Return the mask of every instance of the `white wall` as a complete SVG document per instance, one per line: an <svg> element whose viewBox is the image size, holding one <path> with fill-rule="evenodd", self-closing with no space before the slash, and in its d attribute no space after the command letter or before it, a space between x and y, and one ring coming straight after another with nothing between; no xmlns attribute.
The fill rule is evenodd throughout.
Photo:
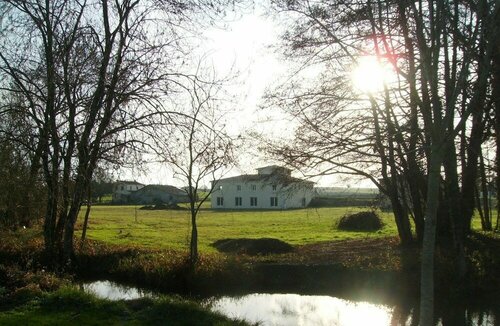
<svg viewBox="0 0 500 326"><path fill-rule="evenodd" d="M305 200L305 206L307 206L313 197L313 192L312 185L295 183L291 186L284 188L277 184L274 191L272 185L261 181L250 181L246 182L234 180L222 180L217 183L216 187L211 196L211 204L213 209L283 209L304 207L303 197ZM271 197L278 197L278 206L271 206ZM251 197L257 197L257 206L251 206ZM217 205L217 197L223 197L223 206ZM236 205L235 197L241 197L241 206ZM252 186L256 186L254 190ZM241 188L238 190L238 185Z"/></svg>

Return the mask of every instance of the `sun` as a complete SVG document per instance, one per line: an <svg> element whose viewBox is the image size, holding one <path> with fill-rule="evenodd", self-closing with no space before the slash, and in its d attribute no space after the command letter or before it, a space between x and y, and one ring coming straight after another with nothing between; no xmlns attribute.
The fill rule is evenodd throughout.
<svg viewBox="0 0 500 326"><path fill-rule="evenodd" d="M391 69L382 63L374 56L365 56L360 58L354 67L351 73L351 81L354 89L359 92L373 94L382 91L385 85L389 80L392 74Z"/></svg>

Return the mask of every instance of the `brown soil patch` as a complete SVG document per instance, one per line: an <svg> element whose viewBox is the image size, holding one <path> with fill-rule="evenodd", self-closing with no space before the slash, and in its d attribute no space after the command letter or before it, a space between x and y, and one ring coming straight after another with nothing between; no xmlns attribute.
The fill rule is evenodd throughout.
<svg viewBox="0 0 500 326"><path fill-rule="evenodd" d="M253 239L242 238L238 239L226 239L218 240L211 245L221 252L251 255L265 255L287 253L293 251L293 247L287 243L277 239L267 238Z"/></svg>
<svg viewBox="0 0 500 326"><path fill-rule="evenodd" d="M362 269L393 270L401 270L404 262L405 266L412 266L417 263L418 256L416 248L402 248L397 237L393 238L382 238L355 240L332 241L298 246L294 252L289 254L277 255L272 256L272 259L264 260L260 262L292 264L319 265L339 265L345 267L354 267Z"/></svg>

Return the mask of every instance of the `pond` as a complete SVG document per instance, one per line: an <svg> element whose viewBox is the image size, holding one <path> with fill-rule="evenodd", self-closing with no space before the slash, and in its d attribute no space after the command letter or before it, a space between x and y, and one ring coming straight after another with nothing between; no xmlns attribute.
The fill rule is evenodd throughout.
<svg viewBox="0 0 500 326"><path fill-rule="evenodd" d="M81 289L87 292L95 294L97 297L112 300L130 300L137 299L145 297L154 297L155 295L150 291L144 290L134 287L117 284L117 283L105 280L97 281L86 283L81 284Z"/></svg>
<svg viewBox="0 0 500 326"><path fill-rule="evenodd" d="M210 305L212 310L233 318L243 319L249 322L261 325L342 325L350 326L361 325L384 326L390 325L391 315L391 309L385 306L372 304L365 302L354 302L330 296L309 296L294 294L250 294L239 298L224 297L216 299Z"/></svg>
<svg viewBox="0 0 500 326"><path fill-rule="evenodd" d="M344 326L365 325L382 326L405 325L417 325L418 311L414 302L395 304L374 303L365 301L348 300L330 295L273 294L265 293L253 293L240 296L215 296L201 301L201 303L212 310L233 318L243 319L251 323L258 323L263 326L280 325L335 325ZM500 325L500 312L498 308L498 302L493 302L493 308L487 308L483 305L475 306L466 305L462 303L438 302L436 310L436 325L441 326L493 326ZM81 289L94 293L99 297L114 300L129 300L144 297L155 297L155 293L117 284L109 281L99 281L83 284Z"/></svg>
<svg viewBox="0 0 500 326"><path fill-rule="evenodd" d="M232 318L244 319L249 322L267 326L276 325L284 326L301 325L328 325L351 326L361 325L382 326L405 325L418 325L418 310L413 307L402 305L391 306L360 301L352 301L330 296L323 296L288 294L250 294L238 298L224 297L214 299L210 304L211 309ZM500 323L499 315L490 310L483 311L465 310L457 309L451 304L446 311L437 311L436 325L445 326L494 326Z"/></svg>

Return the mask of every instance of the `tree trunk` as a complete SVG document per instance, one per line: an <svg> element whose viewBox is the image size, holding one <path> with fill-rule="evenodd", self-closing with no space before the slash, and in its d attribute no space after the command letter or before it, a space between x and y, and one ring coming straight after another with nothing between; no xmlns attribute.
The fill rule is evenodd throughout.
<svg viewBox="0 0 500 326"><path fill-rule="evenodd" d="M55 223L57 211L57 200L53 199L51 194L49 194L46 207L46 212L44 220L44 241L45 253L50 263L52 263L56 257L56 253L55 251L56 247L55 236Z"/></svg>
<svg viewBox="0 0 500 326"><path fill-rule="evenodd" d="M417 164L416 163L409 165L409 171L407 171L407 176L406 176L410 194L413 213L413 219L415 226L415 230L417 242L421 244L423 240L424 226L424 214L423 203L424 191L422 191L422 184L426 184L424 182L420 182L422 178Z"/></svg>
<svg viewBox="0 0 500 326"><path fill-rule="evenodd" d="M392 195L391 196L391 202L393 209L397 228L400 239L403 246L407 246L413 243L413 237L411 231L408 212L403 206L400 201L397 193Z"/></svg>
<svg viewBox="0 0 500 326"><path fill-rule="evenodd" d="M198 236L196 220L196 213L194 207L194 205L191 205L191 218L192 228L191 232L190 251L190 265L193 270L198 260Z"/></svg>
<svg viewBox="0 0 500 326"><path fill-rule="evenodd" d="M31 225L31 221L34 219L32 215L34 212L31 207L34 204L32 200L32 195L34 190L33 187L36 183L37 176L39 173L41 166L41 158L43 149L42 145L44 144L39 140L37 144L36 148L31 159L29 179L25 187L24 199L24 206L21 214L21 223Z"/></svg>
<svg viewBox="0 0 500 326"><path fill-rule="evenodd" d="M57 175L52 173L57 173L57 169L51 173L51 165L49 161L48 154L44 153L43 161L45 179L47 186L47 200L44 221L44 241L45 253L49 264L52 265L57 259L57 253L56 251L57 247L55 229L56 225L58 208L58 179Z"/></svg>
<svg viewBox="0 0 500 326"><path fill-rule="evenodd" d="M88 180L89 177L86 173L92 168L86 164L82 163L78 170L79 171L75 181L74 189L71 206L68 211L66 222L64 226L63 253L63 263L67 266L71 265L75 256L74 253L74 230L75 226L81 206L85 190L88 188L89 184ZM79 158L81 163L87 161L83 158Z"/></svg>
<svg viewBox="0 0 500 326"><path fill-rule="evenodd" d="M496 147L495 170L496 174L495 179L496 186L497 212L496 226L495 229L498 230L499 228L500 212L500 41L495 48L492 63L493 76L492 81L492 98L494 109L494 113L495 117L494 122L495 137Z"/></svg>
<svg viewBox="0 0 500 326"><path fill-rule="evenodd" d="M80 208L78 203L72 204L68 213L68 217L64 228L63 251L63 264L66 266L70 266L75 258L74 251L74 227Z"/></svg>
<svg viewBox="0 0 500 326"><path fill-rule="evenodd" d="M83 248L83 244L86 238L86 234L88 223L89 216L91 209L92 205L91 200L91 190L90 186L88 187L87 202L86 209L83 226L82 228L81 243L81 244Z"/></svg>
<svg viewBox="0 0 500 326"><path fill-rule="evenodd" d="M480 195L478 187L476 187L475 190L475 196L476 200L477 210L479 214L481 221L482 228L484 229L485 225L485 219L483 209L483 207L481 203L481 195Z"/></svg>
<svg viewBox="0 0 500 326"><path fill-rule="evenodd" d="M464 238L464 218L463 213L460 209L460 195L456 148L453 142L450 142L449 146L447 146L446 154L443 158L443 163L446 177L445 186L445 195L447 208L445 213L449 223L444 226L444 230L440 230L444 235L448 235L448 240L451 230L451 238L453 246L453 258L457 273L456 273L458 285L462 284L463 279L465 278L466 270ZM446 237L442 241L446 241Z"/></svg>
<svg viewBox="0 0 500 326"><path fill-rule="evenodd" d="M427 189L427 204L425 214L425 225L422 249L420 307L420 326L433 326L434 316L434 257L436 237L436 229L437 215L439 204L439 193L441 178L440 174L443 156L439 146L433 145L431 149Z"/></svg>
<svg viewBox="0 0 500 326"><path fill-rule="evenodd" d="M479 158L480 160L480 165L481 185L482 201L483 211L482 226L483 231L492 231L492 217L491 219L489 200L488 181L486 176L486 172L484 160L482 153L481 153Z"/></svg>
<svg viewBox="0 0 500 326"><path fill-rule="evenodd" d="M470 231L470 225L475 205L474 196L474 187L477 177L479 154L480 153L484 127L482 122L482 112L473 112L472 127L469 144L467 150L467 165L463 169L462 196L461 204L462 202L463 226L463 232L462 237Z"/></svg>

